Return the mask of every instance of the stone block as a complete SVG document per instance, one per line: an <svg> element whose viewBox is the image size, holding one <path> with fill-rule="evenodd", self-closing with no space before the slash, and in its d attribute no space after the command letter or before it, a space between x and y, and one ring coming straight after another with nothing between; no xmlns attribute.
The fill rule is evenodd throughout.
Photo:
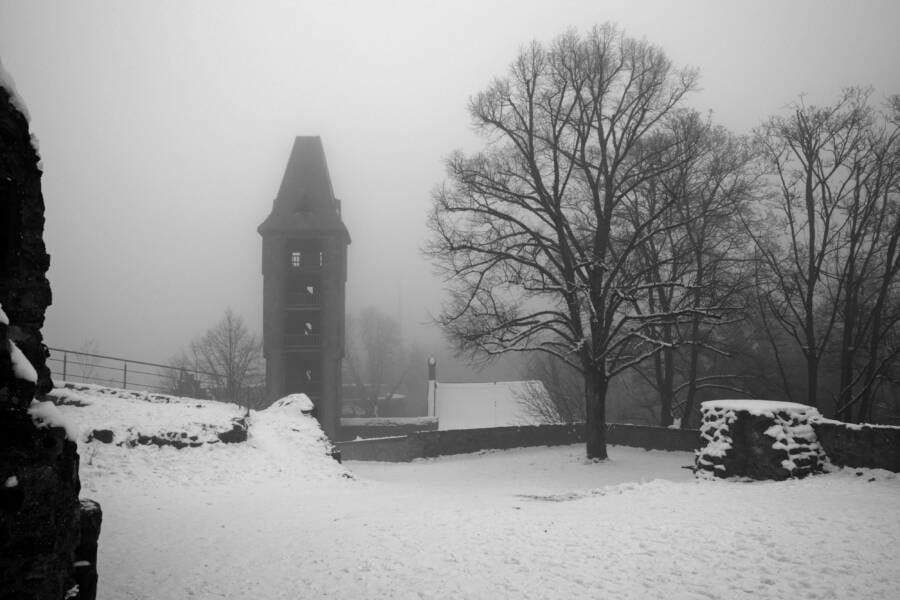
<svg viewBox="0 0 900 600"><path fill-rule="evenodd" d="M703 416L700 432L702 445L696 454L695 463L696 473L702 477L734 477L758 480L782 480L793 477L801 477L823 470L825 454L810 423L820 415L814 408L792 403L745 400L705 401L700 408Z"/></svg>
<svg viewBox="0 0 900 600"><path fill-rule="evenodd" d="M97 565L98 543L102 521L102 511L100 506L97 502L83 498L80 502L80 519L79 523L80 535L80 541L74 552L74 560L73 564L74 578L78 586L78 593L74 600L95 600L97 590L98 572Z"/></svg>

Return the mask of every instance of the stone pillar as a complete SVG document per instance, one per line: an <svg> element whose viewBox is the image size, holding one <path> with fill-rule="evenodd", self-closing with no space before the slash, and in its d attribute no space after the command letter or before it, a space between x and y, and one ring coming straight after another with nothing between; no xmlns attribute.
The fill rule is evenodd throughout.
<svg viewBox="0 0 900 600"><path fill-rule="evenodd" d="M702 420L700 431L702 447L697 452L695 464L698 476L727 478L734 477L761 480L781 480L793 477L801 477L821 471L826 458L811 423L820 416L815 408L795 403L754 400L718 400L703 402L701 406Z"/></svg>
<svg viewBox="0 0 900 600"><path fill-rule="evenodd" d="M436 369L436 359L433 357L429 357L428 362L427 412L427 416L432 417L436 417L436 396L437 392Z"/></svg>
<svg viewBox="0 0 900 600"><path fill-rule="evenodd" d="M84 499L80 500L80 540L74 554L74 577L78 587L78 594L75 600L94 600L96 596L98 576L97 565L98 542L102 521L102 512L99 504L91 500Z"/></svg>

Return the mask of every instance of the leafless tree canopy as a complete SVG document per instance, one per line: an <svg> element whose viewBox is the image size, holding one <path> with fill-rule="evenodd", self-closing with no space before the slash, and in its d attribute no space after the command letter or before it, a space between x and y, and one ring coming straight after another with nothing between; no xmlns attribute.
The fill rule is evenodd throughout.
<svg viewBox="0 0 900 600"><path fill-rule="evenodd" d="M679 219L667 219L672 199L651 202L643 191L647 183L679 167L697 150L700 128L684 127L687 118L677 107L696 82L695 71L675 69L660 48L629 38L609 24L582 35L571 31L546 47L536 42L521 52L507 74L473 99L469 108L476 126L486 139L486 149L470 157L457 152L447 163L449 182L435 194L429 224L434 235L428 251L446 275L452 297L439 320L460 347L478 357L525 350L550 353L581 371L586 381L588 457L605 458L605 394L611 377L657 353L666 343L657 336L658 326L705 311L692 307L656 312L649 310L649 294L662 285L688 285L647 281L637 259L639 250L652 238L682 223Z"/></svg>
<svg viewBox="0 0 900 600"><path fill-rule="evenodd" d="M642 191L645 201L654 207L663 206L661 221L669 225L650 237L637 250L637 263L649 286L647 309L652 313L667 314L689 310L688 318L666 320L655 326L654 337L662 341L664 347L648 361L636 367L637 372L660 396L660 425L671 426L676 414L680 415L682 427L690 424L698 393L703 390L716 389L744 393L733 373L708 369L716 357L729 354L723 331L741 317L740 291L745 288L746 257L750 242L736 215L752 197L758 185L753 152L748 141L698 119L696 115L688 114L682 117L681 127L695 130L698 142L675 169L647 182ZM636 228L644 217L638 208L631 215Z"/></svg>
<svg viewBox="0 0 900 600"><path fill-rule="evenodd" d="M507 73L470 101L470 115L486 143L481 153L452 155L447 163L448 181L434 194L429 226L433 234L427 251L445 276L450 298L438 320L461 350L478 361L509 352L542 352L578 371L583 379L589 457L605 458L605 407L610 378L633 369L658 393L661 425L669 425L678 414L687 425L698 400L712 392L750 394L752 389L769 389L773 373L787 397L835 410L845 418L870 416L876 390L896 379L900 314L898 299L900 212L898 207L900 98L892 97L885 111L873 110L866 90L850 89L832 106L793 105L788 115L768 119L752 139L739 138L680 105L696 83L696 72L676 69L658 47L630 38L609 24L583 34L568 32L547 46L536 42L521 51ZM823 364L841 375L831 387L829 407L819 400ZM796 374L802 369L807 383L798 388ZM759 361L754 372L741 357Z"/></svg>
<svg viewBox="0 0 900 600"><path fill-rule="evenodd" d="M884 381L900 351L897 326L900 319L898 300L898 240L900 229L900 128L897 96L885 113L872 109L868 91L852 87L832 106L809 106L802 100L791 107L789 115L768 120L756 135L772 182L767 199L768 217L763 228L760 221L749 225L761 260L757 272L760 313L781 329L802 353L806 368L805 398L792 383L781 358L786 350L776 342L769 322L766 327L787 395L826 408L833 406L843 418L852 419L851 408L856 406L858 420L870 417L874 392ZM818 397L822 381L821 367L836 353L840 379L828 402Z"/></svg>
<svg viewBox="0 0 900 600"><path fill-rule="evenodd" d="M359 315L347 317L346 369L365 410L365 416L373 417L378 416L379 399L385 398L389 400L396 393L405 373L403 362L405 358L398 321L378 308L368 307L361 310Z"/></svg>
<svg viewBox="0 0 900 600"><path fill-rule="evenodd" d="M517 399L527 415L537 423L560 424L584 423L585 419L585 408L583 388L583 377L577 370L554 356L546 354L534 354L528 362L527 373L528 379L517 393Z"/></svg>
<svg viewBox="0 0 900 600"><path fill-rule="evenodd" d="M213 326L190 343L189 354L193 369L214 375L214 397L249 406L255 397L254 391L259 389L263 382L264 368L261 344L258 336L248 329L242 317L235 314L228 308L222 318Z"/></svg>

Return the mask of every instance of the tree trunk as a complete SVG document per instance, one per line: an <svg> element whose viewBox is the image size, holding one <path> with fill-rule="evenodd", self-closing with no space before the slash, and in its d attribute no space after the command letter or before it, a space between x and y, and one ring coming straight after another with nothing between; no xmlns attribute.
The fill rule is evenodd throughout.
<svg viewBox="0 0 900 600"><path fill-rule="evenodd" d="M607 460L605 404L608 387L608 379L605 373L600 373L596 368L585 374L586 425L586 454L588 459L597 460Z"/></svg>
<svg viewBox="0 0 900 600"><path fill-rule="evenodd" d="M874 386L869 386L864 392L859 402L859 406L855 421L858 423L863 423L871 421L872 413L872 409L875 393ZM847 421L853 421L852 417L848 417ZM848 408L848 415L852 413Z"/></svg>
<svg viewBox="0 0 900 600"><path fill-rule="evenodd" d="M878 374L877 366L880 361L880 347L885 335L882 323L886 303L890 293L891 285L895 278L898 270L897 257L897 250L900 243L900 217L897 217L893 224L885 257L886 262L876 303L873 312L873 321L869 341L868 363L865 368L866 375L862 383L864 390L859 404L856 421L861 422L869 421L872 416L872 406L874 402L874 381Z"/></svg>
<svg viewBox="0 0 900 600"><path fill-rule="evenodd" d="M819 358L815 334L814 295L819 281L819 272L816 260L817 239L816 234L816 201L813 191L814 169L813 171L814 157L810 151L806 158L807 169L806 174L805 203L806 208L808 244L807 259L806 286L804 304L805 316L804 331L807 347L806 353L807 367L807 404L817 408L818 362Z"/></svg>
<svg viewBox="0 0 900 600"><path fill-rule="evenodd" d="M854 211L850 236L850 248L848 252L845 283L845 296L843 310L843 328L840 355L840 379L837 406L841 407L835 416L838 420L849 421L852 413L851 404L853 393L854 362L856 349L854 341L857 325L857 301L859 292L856 274L857 247L858 243L858 226L856 215Z"/></svg>
<svg viewBox="0 0 900 600"><path fill-rule="evenodd" d="M879 297L879 306L876 306L869 346L868 361L865 368L865 376L863 380L864 389L860 399L855 422L862 423L870 420L874 395L874 381L878 374L877 364L880 358L879 348L880 334L882 323L881 301ZM840 420L852 421L852 406L847 406L847 417Z"/></svg>
<svg viewBox="0 0 900 600"><path fill-rule="evenodd" d="M810 349L806 356L807 364L807 404L818 409L817 400L818 368L819 360L814 349Z"/></svg>
<svg viewBox="0 0 900 600"><path fill-rule="evenodd" d="M682 414L681 429L689 429L697 391L697 382L700 350L699 341L701 318L695 313L691 320L691 330L690 337L691 343L689 352L688 379L688 386ZM702 285L706 280L705 276L706 272L703 249L706 237L705 228L701 229L699 240L694 249L694 262L697 272L696 286L692 294L692 307L698 310L702 308Z"/></svg>
<svg viewBox="0 0 900 600"><path fill-rule="evenodd" d="M689 369L688 373L689 381L682 417L681 426L682 429L689 429L697 390L697 383L699 356L699 346L697 343L699 335L699 318L695 316L692 322L692 329L691 338L695 343L691 344L690 349Z"/></svg>
<svg viewBox="0 0 900 600"><path fill-rule="evenodd" d="M673 339L673 329L671 323L666 323L661 326L659 333L662 341L667 346L654 356L656 381L660 403L659 423L663 427L667 427L673 423L672 408L674 397L674 351L672 347ZM658 289L659 301L659 310L668 313L671 309L671 298L663 291ZM653 292L650 296L650 310L656 312L656 307L653 301ZM659 281L658 275L655 281Z"/></svg>
<svg viewBox="0 0 900 600"><path fill-rule="evenodd" d="M845 334L844 339L842 343L840 365L840 372L839 395L837 405L842 407L835 415L836 419L848 422L851 421L852 408L851 403L853 396L853 389L852 382L854 373L853 366L855 350L852 346L852 339L848 340Z"/></svg>
<svg viewBox="0 0 900 600"><path fill-rule="evenodd" d="M664 356L664 366L663 379L660 394L661 405L660 406L660 425L665 428L673 424L673 420L672 409L674 397L674 349L670 346L664 349L662 353ZM671 333L666 333L667 341L671 342ZM666 324L665 329L671 329L671 326Z"/></svg>

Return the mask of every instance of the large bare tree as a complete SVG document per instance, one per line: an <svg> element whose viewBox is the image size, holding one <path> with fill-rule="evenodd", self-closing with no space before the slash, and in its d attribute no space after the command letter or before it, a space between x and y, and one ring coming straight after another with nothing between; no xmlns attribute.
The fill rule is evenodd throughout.
<svg viewBox="0 0 900 600"><path fill-rule="evenodd" d="M626 36L608 23L583 34L567 32L548 46L535 42L521 51L508 73L472 99L469 110L476 127L486 140L486 149L471 156L456 152L447 163L449 181L434 195L429 224L434 236L426 250L446 276L450 298L438 320L461 349L482 358L513 352L551 353L583 374L586 411L587 457L605 459L606 395L611 378L658 352L666 344L655 335L658 324L686 317L697 309L657 313L647 311L649 294L657 287L640 274L636 254L648 238L678 224L662 218L672 208L667 201L653 206L640 195L644 183L679 166L697 142L674 118L685 95L695 87L696 72L676 69L659 47ZM628 217L636 209L642 213L639 223Z"/></svg>

